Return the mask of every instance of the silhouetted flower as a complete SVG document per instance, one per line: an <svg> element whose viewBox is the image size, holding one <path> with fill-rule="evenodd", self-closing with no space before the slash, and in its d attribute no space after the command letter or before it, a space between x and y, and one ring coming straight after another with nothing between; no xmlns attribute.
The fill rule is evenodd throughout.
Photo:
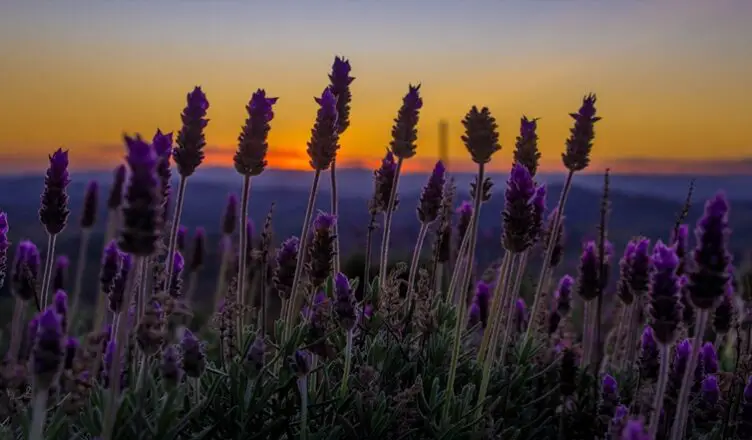
<svg viewBox="0 0 752 440"><path fill-rule="evenodd" d="M210 120L204 118L209 107L209 103L200 87L196 86L194 90L187 95L187 104L181 115L182 127L178 134L176 142L178 146L174 149L173 154L178 170L179 174L184 178L190 177L204 160L204 148L206 144L204 130Z"/></svg>
<svg viewBox="0 0 752 440"><path fill-rule="evenodd" d="M223 217L222 218L222 234L229 236L233 235L238 223L238 215L237 198L234 194L230 194L228 197Z"/></svg>
<svg viewBox="0 0 752 440"><path fill-rule="evenodd" d="M600 267L597 254L597 244L593 241L587 241L583 247L583 252L581 256L578 274L577 294L586 301L594 300L599 295L599 279Z"/></svg>
<svg viewBox="0 0 752 440"><path fill-rule="evenodd" d="M640 378L648 383L656 381L658 379L660 364L660 351L655 340L653 329L647 325L643 331L641 338L641 351L639 356Z"/></svg>
<svg viewBox="0 0 752 440"><path fill-rule="evenodd" d="M634 241L630 241L625 248L624 254L619 263L620 273L617 290L617 294L624 304L629 305L634 301L634 295L632 292L629 284L630 280L630 272L632 263L632 259L634 254L636 245Z"/></svg>
<svg viewBox="0 0 752 440"><path fill-rule="evenodd" d="M471 202L464 200L457 209L458 218L457 227L458 242L460 246L469 228L472 217L473 211L473 206Z"/></svg>
<svg viewBox="0 0 752 440"><path fill-rule="evenodd" d="M337 56L334 61L332 66L332 70L329 75L330 83L330 87L337 100L337 110L338 116L337 125L339 134L342 134L349 126L350 103L352 98L350 87L355 78L350 76L351 67L349 62L346 58Z"/></svg>
<svg viewBox="0 0 752 440"><path fill-rule="evenodd" d="M80 227L85 230L93 227L96 222L98 206L99 186L97 181L90 181L87 186L85 192L82 213L80 221Z"/></svg>
<svg viewBox="0 0 752 440"><path fill-rule="evenodd" d="M252 96L246 107L248 115L238 139L238 148L234 156L234 165L237 172L247 177L260 175L265 169L267 165L266 157L268 150L268 134L271 128L269 122L273 119L274 115L272 107L279 99L267 97L264 89L258 89Z"/></svg>
<svg viewBox="0 0 752 440"><path fill-rule="evenodd" d="M118 245L121 250L136 256L150 256L156 251L156 241L160 237L162 226L159 203L160 197L157 192L159 183L156 177L155 170L157 160L151 147L138 136L134 138L126 136L125 140L128 150L126 160L131 170L130 180L126 190L125 197L126 203L122 210L123 220L123 225Z"/></svg>
<svg viewBox="0 0 752 440"><path fill-rule="evenodd" d="M630 260L631 263L629 271L629 285L633 294L637 296L641 296L648 291L650 283L650 270L653 263L651 259L650 250L650 240L646 238L640 238L633 241L635 242L634 252Z"/></svg>
<svg viewBox="0 0 752 440"><path fill-rule="evenodd" d="M198 272L203 266L205 261L206 247L206 234L204 228L198 227L195 231L193 239L193 243L190 263L189 266L189 271L192 273Z"/></svg>
<svg viewBox="0 0 752 440"><path fill-rule="evenodd" d="M166 221L168 215L171 187L170 183L171 177L171 168L170 159L173 153L173 136L172 132L164 134L158 129L153 138L152 143L157 159L156 173L159 178L160 183L161 201L162 212L164 221Z"/></svg>
<svg viewBox="0 0 752 440"><path fill-rule="evenodd" d="M183 225L179 225L176 238L176 249L181 252L185 251L186 242L187 228Z"/></svg>
<svg viewBox="0 0 752 440"><path fill-rule="evenodd" d="M594 124L602 118L595 116L596 112L595 105L596 97L593 93L584 97L582 105L577 113L571 113L570 117L575 120L574 127L570 129L570 136L566 142L566 152L562 154L562 159L565 166L571 171L581 171L588 167L590 160L590 156L593 145L594 133Z"/></svg>
<svg viewBox="0 0 752 440"><path fill-rule="evenodd" d="M327 170L334 159L339 148L338 141L336 99L330 88L326 87L320 98L314 98L319 107L313 129L311 131L311 138L308 144L307 152L310 159L310 166L315 170L320 171Z"/></svg>
<svg viewBox="0 0 752 440"><path fill-rule="evenodd" d="M403 160L411 158L416 154L417 128L419 117L419 112L423 105L423 101L419 93L420 85L415 86L409 85L408 93L403 98L403 102L394 121L391 133L390 149L396 157Z"/></svg>
<svg viewBox="0 0 752 440"><path fill-rule="evenodd" d="M527 168L531 176L535 176L539 165L541 154L538 148L538 137L536 133L538 118L530 119L523 115L520 124L520 133L516 139L514 155L514 161L521 164Z"/></svg>
<svg viewBox="0 0 752 440"><path fill-rule="evenodd" d="M112 291L115 279L119 274L121 262L121 254L117 247L115 240L112 240L105 248L102 260L100 274L100 290L104 295L109 295Z"/></svg>
<svg viewBox="0 0 752 440"><path fill-rule="evenodd" d="M46 173L44 189L41 198L41 206L39 212L39 217L48 234L53 235L59 234L66 226L68 217L70 212L68 206L69 201L66 189L70 182L68 170L68 150L57 149L49 158L50 165Z"/></svg>
<svg viewBox="0 0 752 440"><path fill-rule="evenodd" d="M441 206L445 181L445 168L442 162L438 160L426 184L423 188L420 198L420 203L417 210L419 221L424 224L431 224L438 218Z"/></svg>
<svg viewBox="0 0 752 440"><path fill-rule="evenodd" d="M477 107L473 106L462 121L465 130L465 134L461 138L467 149L471 155L473 161L477 164L485 164L490 162L492 155L501 149L499 142L498 125L487 107L484 107L479 111Z"/></svg>
<svg viewBox="0 0 752 440"><path fill-rule="evenodd" d="M693 272L688 275L688 283L687 288L692 302L695 307L702 309L709 309L714 308L726 291L726 287L729 280L728 269L731 259L727 244L729 234L728 219L729 205L724 195L719 193L708 201L705 206L705 215L697 222L696 235L697 246L692 254L695 265Z"/></svg>

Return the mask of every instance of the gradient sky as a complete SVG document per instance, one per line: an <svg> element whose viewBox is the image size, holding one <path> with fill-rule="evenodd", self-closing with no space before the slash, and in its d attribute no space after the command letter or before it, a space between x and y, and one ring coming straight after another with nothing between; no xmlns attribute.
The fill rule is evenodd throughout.
<svg viewBox="0 0 752 440"><path fill-rule="evenodd" d="M459 121L471 105L488 106L499 122L503 149L492 167L507 170L521 114L541 118L538 132L546 170L561 170L559 156L571 122L566 114L577 109L584 93L596 91L601 122L597 126L593 170L609 165L617 172L660 170L713 172L733 163L737 172L752 172L752 146L750 107L752 100L752 3L748 0L603 0L330 0L162 1L91 0L31 1L11 0L0 5L0 171L44 168L46 154L59 146L69 147L74 168L108 168L122 157L121 135L125 130L151 136L156 128L177 131L185 94L200 83L209 97L208 163L228 165L245 115L244 106L256 87L280 97L270 138L270 167L306 167L305 146L315 114L314 96L323 91L334 55L347 55L354 68L352 126L342 139L341 160L351 165L373 165L388 143L391 123L409 83L421 82L425 104L419 128L419 152L411 168L424 167L436 158L439 119L449 120L452 166L467 166Z"/></svg>

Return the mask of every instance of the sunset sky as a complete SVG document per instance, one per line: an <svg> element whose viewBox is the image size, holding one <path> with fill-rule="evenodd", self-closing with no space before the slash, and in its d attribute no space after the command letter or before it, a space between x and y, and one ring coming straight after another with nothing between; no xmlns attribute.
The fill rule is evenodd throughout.
<svg viewBox="0 0 752 440"><path fill-rule="evenodd" d="M178 130L187 91L200 84L210 99L207 157L212 165L229 165L250 94L259 87L279 97L270 137L270 167L306 168L305 146L315 115L313 96L322 92L335 54L350 58L354 76L351 127L343 137L340 158L349 166L373 166L388 144L391 124L409 83L422 83L424 107L419 128L419 153L410 168L424 168L437 157L438 120L449 120L451 166L467 168L467 155L460 140L462 115L473 105L488 106L499 121L503 148L492 167L507 170L521 114L540 118L539 133L546 171L561 170L559 157L571 123L567 113L577 110L584 93L598 93L598 113L604 118L597 126L593 170L611 166L616 172L665 171L751 172L752 126L752 3L748 0L305 0L169 1L85 0L33 1L9 0L0 7L0 170L4 172L44 168L47 153L60 146L70 149L72 165L78 169L109 168L123 156L122 132L140 132L151 137L156 128Z"/></svg>

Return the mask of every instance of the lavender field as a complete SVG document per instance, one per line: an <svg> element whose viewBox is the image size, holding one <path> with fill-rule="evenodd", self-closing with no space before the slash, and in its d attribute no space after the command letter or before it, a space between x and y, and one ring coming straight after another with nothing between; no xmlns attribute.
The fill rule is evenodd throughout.
<svg viewBox="0 0 752 440"><path fill-rule="evenodd" d="M188 93L177 130L124 135L124 163L110 175L78 178L68 172L76 151L51 151L47 175L0 178L0 284L3 308L0 431L3 439L383 439L740 440L752 438L752 262L745 258L752 245L752 201L736 187L731 194L687 179L680 198L675 188L651 195L607 172L596 181L587 172L601 116L594 93L572 104L571 129L561 151L563 180L539 174L538 120L497 121L487 107L471 107L464 116L462 141L478 173L454 176L440 160L420 183L402 170L421 148L417 127L425 99L419 85L409 85L394 119L389 147L379 167L355 184L353 170L336 170L339 137L350 127L351 65L338 56L323 80L306 152L312 169L293 184L254 184L269 175L267 156L277 99L259 88L249 100L234 159L234 179L200 179L211 111L209 96L198 86ZM502 148L515 151L508 176L491 175L487 165ZM499 144L499 123L520 125L514 146Z"/></svg>

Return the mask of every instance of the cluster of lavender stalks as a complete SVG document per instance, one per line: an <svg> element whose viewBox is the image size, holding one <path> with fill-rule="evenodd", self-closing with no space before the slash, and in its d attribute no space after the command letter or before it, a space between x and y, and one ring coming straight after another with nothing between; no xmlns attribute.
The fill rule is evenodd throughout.
<svg viewBox="0 0 752 440"><path fill-rule="evenodd" d="M539 159L536 119L522 118L501 216L503 256L490 281L475 280L478 216L492 189L485 167L500 148L497 123L487 108L472 107L463 120L465 145L478 171L467 200L454 212L456 187L438 161L421 194L417 210L420 229L408 273L407 296L395 298L388 269L392 216L398 205L399 178L405 162L416 155L418 118L423 104L419 86L410 86L394 121L389 149L374 175L362 300L354 297L354 282L340 272L337 214L336 158L340 139L350 125L350 62L337 56L324 92L315 99L319 106L307 150L314 175L300 236L285 239L274 253L271 210L258 241L248 217L251 181L266 169L267 141L276 101L259 88L250 99L233 163L242 180L239 214L236 198L231 197L222 224L222 259L213 303L221 349L220 369L238 357L264 367L270 345L282 348L301 327L323 332L322 316L330 316L346 337L341 394L347 395L354 337L360 325L380 312L398 327L418 315L430 315L439 303L454 304L457 316L444 394L445 417L455 396L455 383L461 352L472 351L483 374L477 388L478 414L484 412L492 369L508 360L512 348L542 347L536 362L584 369L603 378L599 414L609 419L604 439L685 439L688 421L696 431L708 432L733 418L752 420L752 378L744 384L742 372L751 373L752 321L745 318L752 302L742 298L733 278L728 250L728 203L721 194L708 201L695 230L696 247L689 250L687 226L680 221L669 244L638 237L628 245L621 260L613 327L604 348L601 325L613 248L606 238L607 190L603 203L600 239L584 245L578 277L562 276L556 285L553 274L563 254L563 214L574 174L588 168L597 120L594 94L583 98L561 158L569 174L556 206L546 213L546 187L535 180ZM51 154L39 216L49 237L43 265L36 245L22 240L7 271L8 218L0 212L0 284L8 278L16 300L10 341L2 369L3 417L12 418L28 403L33 411L28 439L43 440L48 408L61 405L69 415L81 410L96 385L106 390L100 433L89 433L111 440L123 388L141 386L153 365L158 365L164 384L188 387L196 404L201 398L200 376L209 368L204 345L186 326L205 249L203 229L196 231L189 263L183 259L187 231L179 226L189 178L203 162L209 102L199 86L189 93L176 139L158 130L150 142L138 135L125 137L127 166L118 167L109 197L106 237L98 283L100 291L89 328L81 328L80 301L87 250L99 199L96 181L88 185L80 225L82 238L70 296L65 291L67 258L55 258L56 240L68 224L68 152L61 149ZM301 393L301 439L306 437L308 374L327 355L326 347L299 344L291 354ZM518 293L528 261L538 247L544 259L530 311ZM621 405L616 378L636 372L639 385L629 408ZM331 213L312 213L324 170L331 176ZM376 277L369 275L372 235L381 216L383 233ZM582 339L576 335L571 317L574 291L582 300L585 310ZM719 371L718 351L735 345L736 370L728 375ZM419 263L429 232L434 239L431 266L422 270ZM282 301L281 316L269 316L268 294L277 294ZM283 324L281 335L266 333L267 323L275 318ZM752 437L752 422L741 423L739 438ZM177 189L170 187L173 159L179 176ZM574 391L562 391L562 412ZM420 295L427 290L433 293L428 307ZM127 383L128 372L135 372L136 384ZM29 308L38 313L26 322Z"/></svg>

